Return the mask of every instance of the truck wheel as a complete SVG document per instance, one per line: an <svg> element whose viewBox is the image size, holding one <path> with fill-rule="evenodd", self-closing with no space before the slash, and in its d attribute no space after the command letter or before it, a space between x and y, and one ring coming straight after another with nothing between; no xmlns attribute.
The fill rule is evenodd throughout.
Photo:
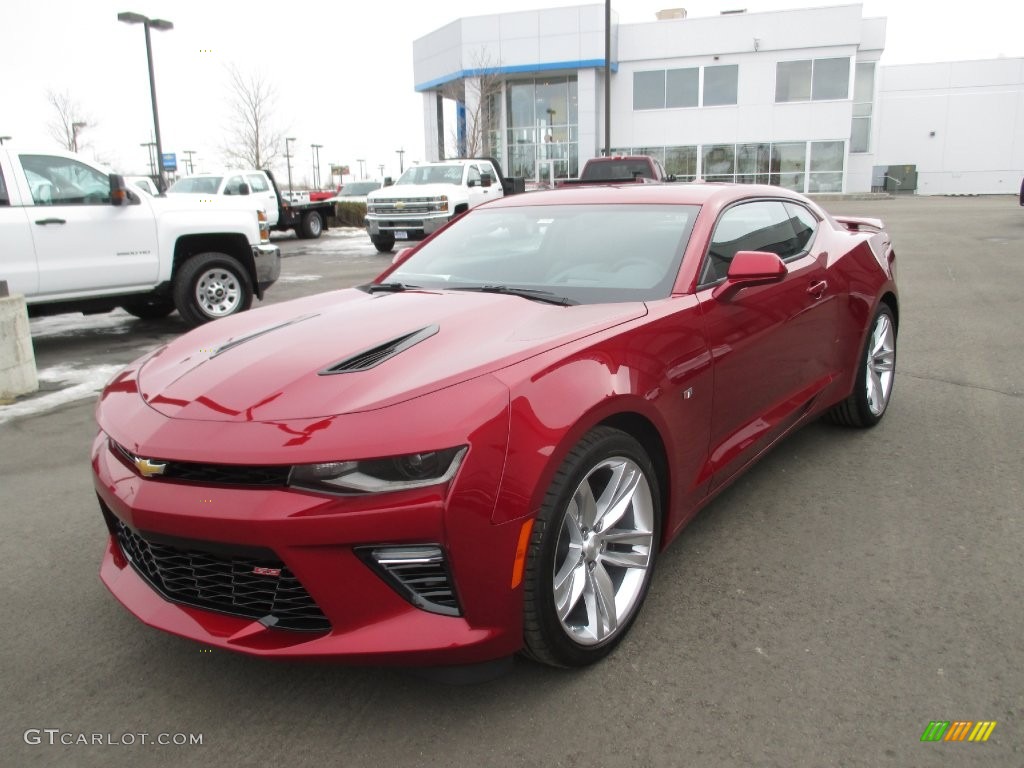
<svg viewBox="0 0 1024 768"><path fill-rule="evenodd" d="M121 306L126 312L140 319L161 319L174 312L175 306L171 299L160 296L143 296L126 302Z"/></svg>
<svg viewBox="0 0 1024 768"><path fill-rule="evenodd" d="M383 253L390 252L393 250L395 241L393 236L379 235L371 235L371 240L378 252Z"/></svg>
<svg viewBox="0 0 1024 768"><path fill-rule="evenodd" d="M319 213L315 211L311 211L304 215L298 232L297 233L300 238L307 239L318 239L321 235L323 228L323 223L322 218Z"/></svg>
<svg viewBox="0 0 1024 768"><path fill-rule="evenodd" d="M253 299L253 289L250 278L244 267L234 258L223 253L205 252L191 257L180 267L174 281L173 290L174 303L185 322L192 327L249 309Z"/></svg>

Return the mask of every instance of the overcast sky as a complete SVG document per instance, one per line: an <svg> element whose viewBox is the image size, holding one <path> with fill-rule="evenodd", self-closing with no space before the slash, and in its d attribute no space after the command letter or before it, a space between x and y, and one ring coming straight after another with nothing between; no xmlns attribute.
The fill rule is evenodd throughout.
<svg viewBox="0 0 1024 768"><path fill-rule="evenodd" d="M0 136L13 136L19 147L54 148L46 126L53 118L46 91L69 91L91 124L80 136L90 154L126 173L148 172L148 150L139 144L151 140L152 124L143 28L117 22L118 11L132 11L174 22L173 31L152 33L164 152L196 151L196 169L213 170L222 164L219 148L225 143L229 127L227 67L234 64L244 73L259 71L277 88L275 122L283 134L296 137L293 165L297 181L312 175L311 143L319 143L324 180L330 163L348 164L357 172L357 158L365 159L366 175L398 175L398 149L405 148L405 165L424 156L422 97L413 90L412 41L464 16L539 8L539 0L438 0L361 0L286 2L217 0L5 0L2 53L6 71L0 81ZM865 0L864 15L888 17L884 64L1024 56L1024 3L1019 0L976 0L954 4L923 0ZM746 8L748 12L842 4L841 0L690 0L620 0L612 3L621 23L653 21L656 9L684 6L692 17L716 15L724 9Z"/></svg>

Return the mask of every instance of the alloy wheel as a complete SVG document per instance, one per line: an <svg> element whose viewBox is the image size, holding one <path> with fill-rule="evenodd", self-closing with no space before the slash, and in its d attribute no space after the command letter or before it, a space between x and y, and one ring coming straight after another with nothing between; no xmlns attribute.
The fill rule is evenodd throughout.
<svg viewBox="0 0 1024 768"><path fill-rule="evenodd" d="M887 405L892 389L895 370L895 334L891 318L886 313L880 313L877 317L868 346L865 376L866 393L868 406L872 414L877 417L883 413Z"/></svg>

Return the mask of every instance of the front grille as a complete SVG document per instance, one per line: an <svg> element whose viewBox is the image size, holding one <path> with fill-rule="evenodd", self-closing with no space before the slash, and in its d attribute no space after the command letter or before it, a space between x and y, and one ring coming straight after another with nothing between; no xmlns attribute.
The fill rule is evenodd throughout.
<svg viewBox="0 0 1024 768"><path fill-rule="evenodd" d="M153 475L149 478L193 483L269 487L282 487L286 485L291 466L234 465L173 461L161 461L154 458L152 461L165 465L161 474ZM111 440L114 451L129 467L137 470L135 463L138 457L119 444Z"/></svg>
<svg viewBox="0 0 1024 768"><path fill-rule="evenodd" d="M415 545L360 548L356 553L380 574L400 594L411 603L424 610L444 615L455 616L461 615L461 610L443 551L438 545Z"/></svg>
<svg viewBox="0 0 1024 768"><path fill-rule="evenodd" d="M392 213L407 214L420 214L440 211L440 202L426 200L418 198L406 198L404 199L379 200L369 204L374 212L380 214Z"/></svg>
<svg viewBox="0 0 1024 768"><path fill-rule="evenodd" d="M271 550L250 550L245 555L211 551L201 542L159 542L158 537L142 535L111 515L116 537L123 553L137 572L161 594L172 602L263 621L268 626L286 630L323 632L331 629L329 621L303 586L287 567L282 564Z"/></svg>

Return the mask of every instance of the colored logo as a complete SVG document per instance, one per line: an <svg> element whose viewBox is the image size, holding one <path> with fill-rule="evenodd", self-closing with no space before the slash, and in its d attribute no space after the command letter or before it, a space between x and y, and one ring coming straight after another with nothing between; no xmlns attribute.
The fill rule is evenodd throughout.
<svg viewBox="0 0 1024 768"><path fill-rule="evenodd" d="M984 742L988 740L996 725L997 721L930 721L919 740L923 742L956 741Z"/></svg>
<svg viewBox="0 0 1024 768"><path fill-rule="evenodd" d="M277 577L281 575L281 570L283 569L257 566L253 568L252 573L255 575Z"/></svg>
<svg viewBox="0 0 1024 768"><path fill-rule="evenodd" d="M145 478L149 478L158 475L164 474L167 465L164 463L154 462L145 458L136 457L134 463L140 474Z"/></svg>

